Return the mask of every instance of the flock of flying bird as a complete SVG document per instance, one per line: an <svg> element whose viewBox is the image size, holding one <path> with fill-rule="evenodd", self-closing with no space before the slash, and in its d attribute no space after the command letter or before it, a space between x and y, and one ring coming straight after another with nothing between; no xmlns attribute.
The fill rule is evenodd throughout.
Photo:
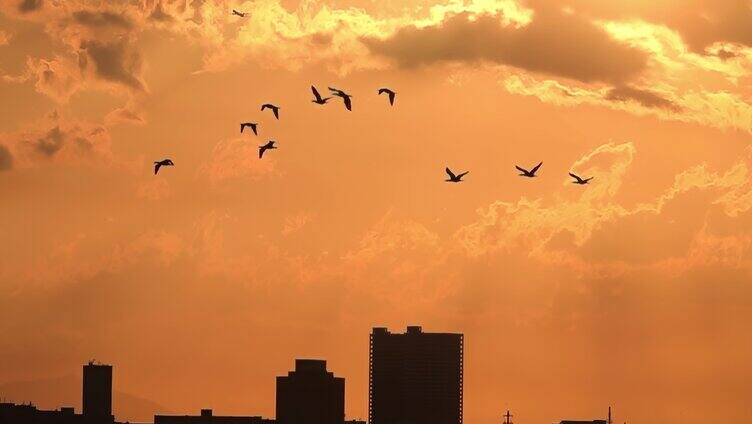
<svg viewBox="0 0 752 424"><path fill-rule="evenodd" d="M329 87L331 93L331 97L322 97L315 86L311 86L312 93L314 97L312 103L319 105L325 105L328 101L334 97L338 97L342 98L344 106L348 111L352 111L352 96L346 92L337 88ZM277 149L275 140L269 140L266 144L259 146L259 159L263 158L264 153L268 150ZM243 133L246 128L250 128L254 135L258 135L258 123L254 122L242 122L240 125L240 133ZM261 106L261 112L267 109L271 110L275 118L279 121L280 107L270 103L266 103ZM379 88L378 95L387 94L390 105L394 105L396 92L388 88ZM162 166L174 166L174 162L170 159L162 159L164 160L154 162L154 174L156 175ZM236 15L236 10L232 12Z"/></svg>
<svg viewBox="0 0 752 424"><path fill-rule="evenodd" d="M334 97L340 97L343 101L344 106L348 111L352 111L352 96L344 91L333 87L328 87L332 96L326 97L322 97L316 87L312 85L311 90L314 98L311 102L320 105L324 105ZM536 177L536 173L541 167L543 163L541 162L529 170L523 168L519 166L514 166L520 172L519 176L530 178ZM463 181L462 179L469 171L456 174L446 166L445 171L449 177L444 181L454 183L458 183ZM259 146L259 159L263 158L264 153L269 150L276 149L275 140L270 140L265 144ZM240 133L243 133L246 128L250 128L254 135L258 135L258 123L254 122L244 122L240 124ZM388 88L379 88L378 95L387 94L390 105L394 106L396 92ZM267 109L271 110L277 120L279 120L280 107L270 103L266 103L261 106L261 112ZM154 174L156 175L162 166L174 166L172 159L162 159L164 160L154 162ZM573 184L583 185L588 184L593 177L587 178L583 178L571 172L568 174L574 179ZM243 18L247 14L233 9L231 14Z"/></svg>

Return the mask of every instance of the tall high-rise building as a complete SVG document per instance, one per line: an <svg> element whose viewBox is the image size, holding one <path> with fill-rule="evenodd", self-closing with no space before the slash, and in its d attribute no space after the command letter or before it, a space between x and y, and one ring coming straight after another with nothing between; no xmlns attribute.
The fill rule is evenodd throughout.
<svg viewBox="0 0 752 424"><path fill-rule="evenodd" d="M392 334L385 328L374 328L370 338L369 383L369 424L462 424L463 408L463 335L451 333L424 333L420 326L408 326L405 334Z"/></svg>
<svg viewBox="0 0 752 424"><path fill-rule="evenodd" d="M99 421L112 421L112 365L97 364L91 361L83 367L83 415L88 419L93 419Z"/></svg>
<svg viewBox="0 0 752 424"><path fill-rule="evenodd" d="M344 424L345 378L336 377L326 369L326 360L295 359L295 371L290 371L287 376L278 376L276 390L276 424Z"/></svg>

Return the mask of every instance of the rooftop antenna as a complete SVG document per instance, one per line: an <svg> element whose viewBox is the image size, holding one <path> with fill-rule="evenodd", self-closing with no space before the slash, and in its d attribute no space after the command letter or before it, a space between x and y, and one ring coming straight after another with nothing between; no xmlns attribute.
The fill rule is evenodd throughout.
<svg viewBox="0 0 752 424"><path fill-rule="evenodd" d="M514 423L510 420L513 416L508 409L505 414L503 416L504 420L504 424L512 424Z"/></svg>

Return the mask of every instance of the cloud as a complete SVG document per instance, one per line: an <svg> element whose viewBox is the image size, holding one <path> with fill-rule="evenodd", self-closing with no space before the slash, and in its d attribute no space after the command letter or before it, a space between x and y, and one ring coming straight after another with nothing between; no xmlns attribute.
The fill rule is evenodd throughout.
<svg viewBox="0 0 752 424"><path fill-rule="evenodd" d="M13 8L8 8L7 2L0 4L10 16L38 23L49 37L57 41L49 56L38 57L28 56L25 72L20 76L3 76L3 81L21 83L33 80L37 91L60 103L66 103L70 97L81 90L101 89L130 98L147 92L147 86L143 79L143 59L136 45L146 27L137 5L124 3L95 5L87 2L72 1L68 2L51 2L41 13L32 15L14 14ZM129 112L135 112L132 107Z"/></svg>
<svg viewBox="0 0 752 424"><path fill-rule="evenodd" d="M752 46L752 8L747 1L732 0L717 2L706 0L695 0L694 16L687 18L683 16L674 19L668 18L669 24L677 27L681 33L685 35L689 45L698 52L717 41L724 41Z"/></svg>
<svg viewBox="0 0 752 424"><path fill-rule="evenodd" d="M45 95L60 103L66 103L77 92L88 87L111 88L128 94L127 104L112 111L114 120L139 122L143 121L136 97L146 93L146 86L142 79L142 61L140 56L127 41L120 41L110 44L93 41L86 41L78 54L59 54L50 59L27 58L26 71L20 76L4 76L4 80L14 83L21 83L31 80L37 92Z"/></svg>
<svg viewBox="0 0 752 424"><path fill-rule="evenodd" d="M738 44L720 42L707 46L703 52L698 52L689 47L679 31L658 23L642 20L634 16L623 20L617 20L622 15L593 10L575 1L571 15L598 27L607 33L610 40L640 52L645 56L645 67L628 81L619 82L612 87L605 87L597 81L567 80L560 74L536 75L523 69L511 69L503 65L496 68L501 83L510 93L534 96L546 102L563 106L596 105L639 115L649 115L665 120L698 123L705 126L725 129L730 128L752 131L752 108L745 90L739 88L752 74L751 48ZM540 11L550 14L556 5L543 1L531 2L536 12L535 19L527 26L531 27L541 20ZM729 58L721 52L733 52L733 58ZM437 51L441 52L444 47L438 46Z"/></svg>
<svg viewBox="0 0 752 424"><path fill-rule="evenodd" d="M13 168L13 157L9 149L4 145L0 144L0 171L7 171Z"/></svg>
<svg viewBox="0 0 752 424"><path fill-rule="evenodd" d="M725 42L752 46L752 31L749 26L752 21L752 9L745 0L690 0L683 2L680 8L661 3L641 2L621 2L590 0L572 0L567 3L567 8L574 14L584 15L597 19L618 20L622 21L641 20L664 26L679 33L692 50L697 53L705 53L705 49L717 42ZM560 8L562 4L555 0L530 0L529 2L536 10Z"/></svg>
<svg viewBox="0 0 752 424"><path fill-rule="evenodd" d="M124 40L120 40L112 42L102 42L95 40L87 40L81 43L81 50L86 53L86 58L90 59L94 67L96 75L104 80L120 84L128 88L138 91L145 91L145 86L141 79L142 61L140 54L136 51L131 42ZM88 69L90 61L84 60L79 63L83 71Z"/></svg>
<svg viewBox="0 0 752 424"><path fill-rule="evenodd" d="M447 294L448 288L454 280L454 269L446 267L448 254L453 248L444 244L439 236L424 225L414 220L397 218L391 208L361 236L356 246L351 247L337 262L325 268L335 275L340 275L347 282L348 290L371 298L375 297L379 303L393 311L404 308L411 309L416 314L415 307L422 303L428 303ZM315 279L329 278L327 273L319 272ZM374 275L380 275L377 279L378 283L374 284Z"/></svg>
<svg viewBox="0 0 752 424"><path fill-rule="evenodd" d="M300 213L289 215L285 218L285 221L281 233L284 236L288 236L295 233L299 231L309 222L311 218L311 214L303 212Z"/></svg>
<svg viewBox="0 0 752 424"><path fill-rule="evenodd" d="M179 235L161 230L157 231L153 230L142 234L135 238L127 247L124 257L130 260L135 260L134 256L145 255L156 255L162 265L169 265L173 263L182 255L188 251L188 246L184 239Z"/></svg>
<svg viewBox="0 0 752 424"><path fill-rule="evenodd" d="M624 177L634 159L635 149L632 143L609 143L599 146L576 161L570 169L585 175L594 177L595 184L588 185L576 201L557 201L550 205L546 205L543 199L530 199L523 197L515 202L496 201L478 211L479 218L474 222L466 225L457 230L454 237L466 254L472 257L480 256L499 251L508 253L520 248L534 256L545 256L545 245L553 238L563 231L570 233L574 243L578 245L590 238L593 232L602 222L612 220L629 212L612 200L621 186ZM572 186L568 181L565 186Z"/></svg>
<svg viewBox="0 0 752 424"><path fill-rule="evenodd" d="M32 140L27 141L27 144L36 152L48 157L54 156L63 146L66 141L67 136L64 137L59 126L56 126L43 135Z"/></svg>
<svg viewBox="0 0 752 424"><path fill-rule="evenodd" d="M146 122L144 117L141 111L135 110L126 106L115 109L106 115L105 122L109 125L113 125L122 123L137 124L143 124Z"/></svg>
<svg viewBox="0 0 752 424"><path fill-rule="evenodd" d="M46 26L46 30L63 41L68 48L68 55L74 58L80 72L91 81L103 81L124 89L132 96L146 91L146 85L142 79L143 59L135 44L145 27L143 23L132 20L131 15L138 16L133 7L107 8L82 8L74 5L71 11L60 11L60 18L53 20Z"/></svg>
<svg viewBox="0 0 752 424"><path fill-rule="evenodd" d="M113 13L108 11L102 11L96 12L88 10L81 10L73 12L72 16L74 21L83 25L91 27L112 27L124 29L130 29L134 26L130 21L120 14Z"/></svg>
<svg viewBox="0 0 752 424"><path fill-rule="evenodd" d="M748 211L752 206L747 195L751 185L748 163L742 159L723 173L713 172L705 165L699 165L688 169L676 175L673 184L652 202L641 203L626 211L617 219L603 222L588 240L581 245L580 253L582 258L589 262L602 262L617 261L636 266L653 265L659 268L670 263L670 272L685 272L689 269L718 261L723 255L729 255L728 260L738 259L740 250L746 251L751 232L741 231L729 237L713 234L708 225L725 215L725 219L738 217ZM711 253L710 246L715 246L720 249Z"/></svg>
<svg viewBox="0 0 752 424"><path fill-rule="evenodd" d="M81 73L72 57L57 56L49 60L28 58L27 63L27 71L22 80L30 79L35 80L35 90L40 93L46 95L60 103L64 103L68 101L71 96L80 89L84 82Z"/></svg>
<svg viewBox="0 0 752 424"><path fill-rule="evenodd" d="M247 12L248 16L241 20L227 13L228 7L223 1L192 2L187 4L168 2L158 2L151 6L141 8L138 12L150 25L180 34L204 47L205 53L203 71L215 72L251 60L269 67L297 70L306 65L322 64L332 71L343 74L360 69L382 68L386 65L382 59L373 57L360 41L361 37L373 37L391 33L397 28L410 24L429 25L441 21L446 15L465 12L475 15L490 13L501 13L505 22L515 24L528 21L532 13L513 0L488 1L484 0L430 4L425 7L402 7L389 9L389 13L377 13L370 8L331 6L316 0L303 1L293 8L279 1L271 0L246 3L234 6Z"/></svg>
<svg viewBox="0 0 752 424"><path fill-rule="evenodd" d="M700 52L692 50L680 33L666 26L643 20L600 20L595 23L605 30L613 38L649 54L652 73L651 79L662 80L670 80L677 77L682 79L686 78L716 80L720 82L726 80L733 81L750 73L749 64L742 60L730 60L722 58L722 52L731 52L740 57L746 56L745 52L750 49L739 45L719 42L708 47L706 51Z"/></svg>
<svg viewBox="0 0 752 424"><path fill-rule="evenodd" d="M638 89L627 86L622 86L620 87L615 87L609 90L605 97L607 100L624 102L629 101L634 101L648 108L663 108L671 110L680 109L676 104L657 93L647 90Z"/></svg>
<svg viewBox="0 0 752 424"><path fill-rule="evenodd" d="M598 146L575 161L569 169L590 176L598 177L598 187L591 187L582 194L583 199L590 201L602 201L616 195L621 186L623 180L633 162L636 152L636 148L633 142L616 143L612 142ZM567 179L567 184L571 183Z"/></svg>
<svg viewBox="0 0 752 424"><path fill-rule="evenodd" d="M105 116L105 121L106 125L111 126L119 124L125 124L142 125L146 123L146 119L141 105L145 95L131 97L124 106L114 109Z"/></svg>
<svg viewBox="0 0 752 424"><path fill-rule="evenodd" d="M686 271L693 268L715 266L724 268L752 270L752 235L748 233L729 235L719 235L713 234L708 230L706 225L695 235L687 252L686 258L668 264L681 271Z"/></svg>
<svg viewBox="0 0 752 424"><path fill-rule="evenodd" d="M411 251L424 250L434 251L439 245L439 237L418 222L393 219L392 211L388 211L361 239L357 250L349 252L346 257L360 261L367 262L388 252L407 250Z"/></svg>
<svg viewBox="0 0 752 424"><path fill-rule="evenodd" d="M159 178L157 179L151 179L138 185L136 192L136 197L155 201L167 198L171 195L171 189L169 183L164 179Z"/></svg>
<svg viewBox="0 0 752 424"><path fill-rule="evenodd" d="M680 9L654 3L631 3L599 2L595 0L580 0L574 2L573 6L577 11L608 19L630 20L636 18L666 26L680 33L682 37L695 52L702 52L707 47L717 42L727 42L736 43L752 46L752 9L747 1L741 0L724 0L720 1L706 0L691 0L684 3Z"/></svg>
<svg viewBox="0 0 752 424"><path fill-rule="evenodd" d="M44 0L21 0L18 5L18 11L22 13L28 13L36 11L42 8L44 4Z"/></svg>
<svg viewBox="0 0 752 424"><path fill-rule="evenodd" d="M732 263L752 269L752 255L749 249L752 231L738 231L739 225L752 217L752 175L749 154L723 172L714 172L703 164L686 169L675 176L674 182L655 198L628 207L618 202L616 195L633 162L636 150L632 143L608 143L595 148L573 163L571 168L586 175L595 175L594 183L571 201L555 196L555 201L522 198L514 202L495 201L487 207L479 209L477 220L458 229L453 237L468 257L493 257L522 251L529 257L546 264L557 264L591 277L613 276L648 269L675 274L710 265ZM728 234L718 233L718 223L728 221L735 230Z"/></svg>
<svg viewBox="0 0 752 424"><path fill-rule="evenodd" d="M705 0L692 1L685 11L673 17L662 13L664 8L645 4L620 6L587 0L575 0L564 9L551 0L534 0L523 4L512 0L427 3L425 7L381 8L329 7L316 1L306 1L291 9L275 0L245 3L249 18L239 20L228 14L224 1L211 0L191 2L138 2L95 5L86 2L48 3L44 15L22 17L43 22L46 32L63 42L64 49L51 58L35 58L26 77L37 79L37 90L63 103L77 90L103 88L133 97L147 92L143 57L137 47L144 34L153 29L165 30L202 47L204 54L202 71L221 71L233 65L253 61L265 67L295 70L319 64L340 75L360 69L384 69L393 61L406 68L445 62L460 62L471 68L481 63L495 66L502 74L525 81L547 74L562 89L550 94L536 87L538 97L562 105L595 104L632 113L725 128L750 128L748 117L752 108L736 88L750 73L750 54L741 42L743 31L734 30L729 37L714 36L699 52L684 35L688 28L702 33L703 25L686 26L686 22L713 21L704 26L709 33L717 33L718 22L747 15L745 7L727 2L715 9ZM120 107L109 116L111 122L142 123L144 117L139 107ZM533 91L528 87L513 92Z"/></svg>
<svg viewBox="0 0 752 424"><path fill-rule="evenodd" d="M54 112L52 115L26 129L17 132L0 134L0 140L13 151L14 162L20 167L32 167L54 162L61 163L113 164L113 158L109 133L105 127L67 119Z"/></svg>
<svg viewBox="0 0 752 424"><path fill-rule="evenodd" d="M0 46L4 46L9 44L12 37L10 34L5 31L0 30Z"/></svg>
<svg viewBox="0 0 752 424"><path fill-rule="evenodd" d="M391 58L404 67L412 67L440 62L487 62L512 66L529 71L538 72L588 82L604 81L611 82L622 82L634 78L646 67L647 54L611 39L606 32L582 18L562 13L536 12L532 22L522 27L504 26L498 16L488 15L474 17L467 14L459 14L448 17L438 25L426 27L404 27L386 39L364 38L364 42L374 53Z"/></svg>
<svg viewBox="0 0 752 424"><path fill-rule="evenodd" d="M542 79L528 75L507 73L501 74L500 83L509 93L535 97L545 102L561 106L574 107L582 105L594 105L622 111L637 115L651 115L664 120L697 123L708 127L724 129L737 129L752 133L752 105L746 101L744 95L728 90L709 91L693 87L681 91L674 88L668 88L671 99L655 92L641 93L618 91L611 93L613 89L579 85L551 79ZM659 99L653 98L650 93L655 94L671 102L674 106L670 106ZM639 98L632 101L624 101L630 99L626 94Z"/></svg>
<svg viewBox="0 0 752 424"><path fill-rule="evenodd" d="M235 138L220 141L215 146L208 161L201 167L199 173L208 178L210 182L215 183L230 179L247 178L256 179L275 172L275 162L273 157L268 157L261 161L258 157L258 148L255 144L249 143L247 139Z"/></svg>
<svg viewBox="0 0 752 424"><path fill-rule="evenodd" d="M746 149L748 154L737 162L724 173L711 172L705 165L700 165L685 171L677 175L673 186L663 197L661 201L663 203L681 194L693 189L703 189L712 193L712 204L722 206L724 213L731 217L737 217L752 209L752 181L750 169L752 162L750 155L750 149Z"/></svg>
<svg viewBox="0 0 752 424"><path fill-rule="evenodd" d="M149 15L149 19L159 22L171 22L174 20L173 16L166 12L164 7L161 1L158 1L153 10Z"/></svg>

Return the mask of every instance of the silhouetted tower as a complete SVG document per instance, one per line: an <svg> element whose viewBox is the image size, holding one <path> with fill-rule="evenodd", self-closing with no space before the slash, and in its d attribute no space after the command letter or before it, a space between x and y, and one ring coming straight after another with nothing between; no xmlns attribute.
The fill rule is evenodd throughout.
<svg viewBox="0 0 752 424"><path fill-rule="evenodd" d="M504 420L504 424L512 424L514 423L510 420L513 416L508 409L505 414L503 416Z"/></svg>
<svg viewBox="0 0 752 424"><path fill-rule="evenodd" d="M83 415L87 420L91 419L99 421L112 421L112 365L96 364L92 360L88 364L83 366Z"/></svg>
<svg viewBox="0 0 752 424"><path fill-rule="evenodd" d="M408 326L405 334L392 334L385 328L374 328L370 337L369 370L369 424L395 424L399 423L422 424L462 424L463 409L463 335L448 333L423 333L420 326Z"/></svg>
<svg viewBox="0 0 752 424"><path fill-rule="evenodd" d="M295 371L289 372L287 376L278 376L276 390L276 424L344 424L344 418L345 378L336 377L326 369L326 360L295 359Z"/></svg>

